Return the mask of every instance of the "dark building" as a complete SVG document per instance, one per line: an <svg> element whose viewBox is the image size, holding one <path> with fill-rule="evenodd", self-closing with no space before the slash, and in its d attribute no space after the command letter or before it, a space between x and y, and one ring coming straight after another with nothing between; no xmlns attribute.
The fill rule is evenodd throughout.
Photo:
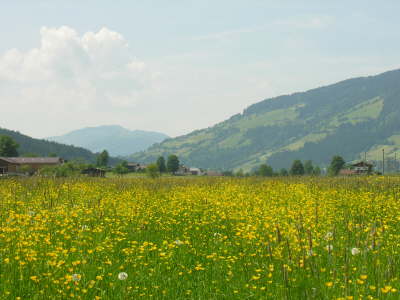
<svg viewBox="0 0 400 300"><path fill-rule="evenodd" d="M65 161L58 157L0 157L0 174L8 174L23 173L25 168L29 168L33 173L44 167L51 166L56 166L61 164Z"/></svg>
<svg viewBox="0 0 400 300"><path fill-rule="evenodd" d="M102 169L98 168L94 168L92 167L90 168L89 168L82 170L81 174L86 175L90 177L105 177L106 171Z"/></svg>

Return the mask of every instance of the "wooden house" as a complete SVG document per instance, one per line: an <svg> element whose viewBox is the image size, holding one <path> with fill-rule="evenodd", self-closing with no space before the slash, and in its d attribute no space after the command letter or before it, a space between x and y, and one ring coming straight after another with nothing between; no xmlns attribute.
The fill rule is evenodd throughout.
<svg viewBox="0 0 400 300"><path fill-rule="evenodd" d="M44 167L51 166L55 166L59 165L63 163L62 159L58 157L0 157L0 174L13 174L24 173L28 167L31 171L33 173Z"/></svg>
<svg viewBox="0 0 400 300"><path fill-rule="evenodd" d="M362 175L366 175L371 173L373 168L373 165L368 163L364 161L362 161L351 165L350 168L340 170L339 175L345 176Z"/></svg>
<svg viewBox="0 0 400 300"><path fill-rule="evenodd" d="M87 168L83 170L82 170L81 174L86 175L90 177L105 177L106 171L102 169L98 168L90 167L91 168Z"/></svg>
<svg viewBox="0 0 400 300"><path fill-rule="evenodd" d="M352 168L351 169L355 171L356 174L369 174L372 172L373 166L373 165L368 163L364 161L362 161L351 165Z"/></svg>
<svg viewBox="0 0 400 300"><path fill-rule="evenodd" d="M126 166L130 173L131 172L136 172L145 171L147 167L147 165L143 165L139 163L132 162L128 162Z"/></svg>

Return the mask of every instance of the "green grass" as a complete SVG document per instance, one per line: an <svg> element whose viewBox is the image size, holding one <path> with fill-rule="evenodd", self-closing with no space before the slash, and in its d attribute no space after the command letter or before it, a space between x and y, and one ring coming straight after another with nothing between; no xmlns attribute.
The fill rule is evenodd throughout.
<svg viewBox="0 0 400 300"><path fill-rule="evenodd" d="M361 103L347 111L348 112L338 114L328 125L331 129L333 127L335 128L340 126L340 125L348 123L355 124L359 123L373 119L377 119L382 111L384 103L384 99L380 97L374 98Z"/></svg>

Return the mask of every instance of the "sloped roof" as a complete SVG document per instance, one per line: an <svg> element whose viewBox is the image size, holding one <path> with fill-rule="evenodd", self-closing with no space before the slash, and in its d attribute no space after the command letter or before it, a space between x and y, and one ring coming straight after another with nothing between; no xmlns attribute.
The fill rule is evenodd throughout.
<svg viewBox="0 0 400 300"><path fill-rule="evenodd" d="M61 158L57 157L0 157L1 160L11 163L18 164L57 164L61 162Z"/></svg>
<svg viewBox="0 0 400 300"><path fill-rule="evenodd" d="M359 167L372 167L373 165L369 163L362 161L357 163L352 164L352 166Z"/></svg>

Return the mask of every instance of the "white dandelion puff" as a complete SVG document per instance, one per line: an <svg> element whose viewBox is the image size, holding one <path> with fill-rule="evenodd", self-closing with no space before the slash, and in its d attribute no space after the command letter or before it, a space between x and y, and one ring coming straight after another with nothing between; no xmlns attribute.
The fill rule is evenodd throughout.
<svg viewBox="0 0 400 300"><path fill-rule="evenodd" d="M355 247L351 249L351 252L353 256L360 254L360 249Z"/></svg>
<svg viewBox="0 0 400 300"><path fill-rule="evenodd" d="M326 248L327 251L331 252L333 249L333 245L327 245Z"/></svg>
<svg viewBox="0 0 400 300"><path fill-rule="evenodd" d="M174 243L179 246L184 244L182 241L178 240L177 239Z"/></svg>
<svg viewBox="0 0 400 300"><path fill-rule="evenodd" d="M128 274L125 272L120 272L118 275L118 279L121 280L126 280L128 278Z"/></svg>
<svg viewBox="0 0 400 300"><path fill-rule="evenodd" d="M81 275L77 274L73 274L72 276L72 280L76 282L80 281L81 277Z"/></svg>

